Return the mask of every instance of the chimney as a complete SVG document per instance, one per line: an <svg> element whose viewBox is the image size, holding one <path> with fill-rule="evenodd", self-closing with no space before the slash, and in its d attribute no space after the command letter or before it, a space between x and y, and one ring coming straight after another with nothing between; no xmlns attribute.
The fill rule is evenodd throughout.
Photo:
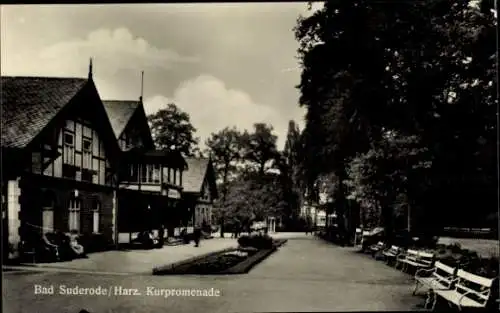
<svg viewBox="0 0 500 313"><path fill-rule="evenodd" d="M139 100L142 104L143 98L143 92L144 76L144 71L141 71L141 90Z"/></svg>
<svg viewBox="0 0 500 313"><path fill-rule="evenodd" d="M93 69L92 58L90 58L89 69L88 75L88 79L91 80L93 77Z"/></svg>

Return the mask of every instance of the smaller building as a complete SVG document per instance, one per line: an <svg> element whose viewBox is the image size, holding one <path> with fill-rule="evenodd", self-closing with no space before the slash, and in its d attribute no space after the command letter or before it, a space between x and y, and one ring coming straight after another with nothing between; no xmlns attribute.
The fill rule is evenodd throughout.
<svg viewBox="0 0 500 313"><path fill-rule="evenodd" d="M204 224L208 225L212 225L214 200L218 198L218 193L216 183L215 169L210 158L186 158L187 170L184 174L183 187L183 201L184 205L192 214L192 218L188 225L196 226L200 227Z"/></svg>
<svg viewBox="0 0 500 313"><path fill-rule="evenodd" d="M135 148L124 153L123 160L124 165L120 174L120 191L119 195L120 219L120 231L131 232L159 229L161 225L166 225L169 237L174 236L174 230L181 225L187 218L187 212L181 202L183 172L186 168L186 163L180 152L173 150L146 150Z"/></svg>

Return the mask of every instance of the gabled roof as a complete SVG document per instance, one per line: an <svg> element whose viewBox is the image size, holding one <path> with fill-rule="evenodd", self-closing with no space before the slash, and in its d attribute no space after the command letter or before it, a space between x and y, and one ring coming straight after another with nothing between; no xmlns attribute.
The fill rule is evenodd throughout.
<svg viewBox="0 0 500 313"><path fill-rule="evenodd" d="M137 109L140 105L140 101L126 100L102 100L114 132L117 139L121 136L127 125Z"/></svg>
<svg viewBox="0 0 500 313"><path fill-rule="evenodd" d="M183 174L183 192L197 193L201 192L204 181L208 167L209 160L204 158L186 158L186 161L188 168Z"/></svg>
<svg viewBox="0 0 500 313"><path fill-rule="evenodd" d="M47 125L70 101L86 84L89 80L82 78L29 77L14 77L2 76L0 80L1 85L0 92L1 121L2 125L1 130L1 146L11 148L23 148L31 142Z"/></svg>
<svg viewBox="0 0 500 313"><path fill-rule="evenodd" d="M205 179L209 179L210 192L211 192L213 198L217 197L217 189L215 181L215 174L213 171L213 167L210 159L206 158L186 158L186 161L188 168L183 174L182 184L183 186L183 192L188 193L201 193L203 185Z"/></svg>

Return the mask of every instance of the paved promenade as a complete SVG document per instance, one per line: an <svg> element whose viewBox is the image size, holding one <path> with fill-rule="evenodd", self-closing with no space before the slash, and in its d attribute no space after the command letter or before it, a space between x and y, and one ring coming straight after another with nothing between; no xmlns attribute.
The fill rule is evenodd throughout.
<svg viewBox="0 0 500 313"><path fill-rule="evenodd" d="M77 259L63 262L36 264L37 267L53 269L77 270L82 271L95 271L105 273L113 273L144 274L149 275L154 267L166 265L200 255L232 247L238 247L236 239L224 238L213 238L215 239L202 240L200 247L194 247L194 244L173 246L165 246L159 249L143 250L109 251L89 254L87 259Z"/></svg>
<svg viewBox="0 0 500 313"><path fill-rule="evenodd" d="M4 311L11 313L22 312L79 312L82 308L92 312L168 312L260 312L341 311L414 310L423 299L411 295L413 285L410 276L373 259L369 256L356 253L352 248L342 248L326 243L319 239L301 234L287 234L289 241L275 253L258 265L247 275L209 276L97 275L78 273L32 272L4 273ZM57 295L57 288L63 284L69 286L90 287L94 288L98 286L112 290L117 287L138 289L140 296L123 295L101 296L83 295L79 296ZM171 296L167 298L146 293L148 289L166 288L219 290L220 297L180 296ZM56 295L34 295L34 284L56 287ZM109 255L116 268L125 269L127 260L114 259ZM204 242L205 247L209 245L210 239Z"/></svg>

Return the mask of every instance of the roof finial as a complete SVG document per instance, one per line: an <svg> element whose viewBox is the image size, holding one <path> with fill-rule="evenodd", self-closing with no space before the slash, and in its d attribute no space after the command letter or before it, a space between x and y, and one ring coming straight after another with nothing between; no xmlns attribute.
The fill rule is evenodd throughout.
<svg viewBox="0 0 500 313"><path fill-rule="evenodd" d="M89 69L88 78L91 79L92 79L93 75L93 69L92 56L90 59L89 65Z"/></svg>
<svg viewBox="0 0 500 313"><path fill-rule="evenodd" d="M139 99L142 104L143 98L143 93L144 77L144 71L141 71L141 91Z"/></svg>

